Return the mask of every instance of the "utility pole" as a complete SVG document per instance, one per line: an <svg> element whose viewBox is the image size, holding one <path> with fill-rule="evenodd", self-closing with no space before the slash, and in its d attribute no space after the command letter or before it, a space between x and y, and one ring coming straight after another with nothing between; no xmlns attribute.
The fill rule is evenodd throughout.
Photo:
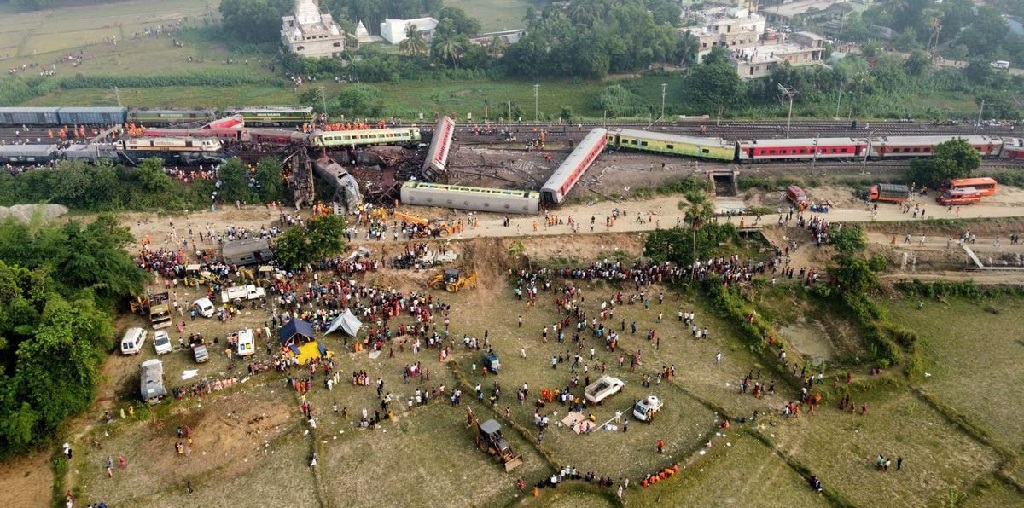
<svg viewBox="0 0 1024 508"><path fill-rule="evenodd" d="M983 112L985 105L985 101L983 98L980 105L978 120L978 121L976 125L976 133L979 129L980 130Z"/></svg>
<svg viewBox="0 0 1024 508"><path fill-rule="evenodd" d="M812 174L816 166L816 162L818 155L818 138L820 134L816 134L813 143L812 166Z"/></svg>
<svg viewBox="0 0 1024 508"><path fill-rule="evenodd" d="M512 122L511 111L511 102L509 99L508 104L508 121L511 125Z"/></svg>
<svg viewBox="0 0 1024 508"><path fill-rule="evenodd" d="M114 90L117 102L119 107L123 107L119 92L119 90L117 86L114 87Z"/></svg>
<svg viewBox="0 0 1024 508"><path fill-rule="evenodd" d="M534 89L535 101L535 123L539 123L539 84L533 85Z"/></svg>
<svg viewBox="0 0 1024 508"><path fill-rule="evenodd" d="M667 84L662 82L661 87L661 109L660 113L659 120L664 120L665 103L666 95Z"/></svg>
<svg viewBox="0 0 1024 508"><path fill-rule="evenodd" d="M325 119L328 119L328 113L326 105L326 95L325 90L323 85L319 85L319 89L322 101L323 113Z"/></svg>
<svg viewBox="0 0 1024 508"><path fill-rule="evenodd" d="M841 87L838 93L837 106L835 116L835 120L839 120L839 119L841 100L844 90L845 87Z"/></svg>
<svg viewBox="0 0 1024 508"><path fill-rule="evenodd" d="M780 83L781 84L777 84L778 89L783 98L784 99L788 99L789 103L787 121L786 134L788 138L790 132L791 120L794 97L799 93L795 90L784 86Z"/></svg>

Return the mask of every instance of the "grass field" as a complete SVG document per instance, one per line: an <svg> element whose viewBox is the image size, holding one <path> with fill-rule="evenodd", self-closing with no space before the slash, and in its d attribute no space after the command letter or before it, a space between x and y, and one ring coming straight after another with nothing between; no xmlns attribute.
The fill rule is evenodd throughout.
<svg viewBox="0 0 1024 508"><path fill-rule="evenodd" d="M776 507L824 507L830 505L825 498L811 491L804 480L762 443L741 431L733 431L706 455L689 467L686 473L668 482L644 489L629 497L629 505L639 507L682 506L716 506L739 507L753 506Z"/></svg>
<svg viewBox="0 0 1024 508"><path fill-rule="evenodd" d="M922 389L957 410L1010 448L1018 451L1024 449L1024 421L1019 416L1019 409L1024 403L1024 399L1012 380L1020 378L1020 366L1024 360L1024 344L1022 340L1020 318L1024 305L1019 300L1003 298L978 303L952 298L947 302L927 301L921 310L917 310L917 298L895 301L890 309L896 321L905 323L909 329L916 330L922 340L928 363L927 370L931 376L922 384ZM981 322L985 331L978 333ZM988 312L988 306L999 314Z"/></svg>
<svg viewBox="0 0 1024 508"><path fill-rule="evenodd" d="M0 56L8 56L13 64L22 64L24 59L37 59L52 53L60 53L85 46L104 43L105 38L116 37L120 44L128 43L133 34L149 27L155 28L162 24L174 24L180 19L193 23L199 19L217 16L217 0L141 0L75 7L62 7L57 10L45 10L28 12L0 11L5 21L0 28ZM47 64L51 58L44 58Z"/></svg>
<svg viewBox="0 0 1024 508"><path fill-rule="evenodd" d="M131 506L227 505L232 504L305 506L422 505L449 506L610 506L615 491L579 481L540 491L539 498L514 486L520 477L530 486L564 465L632 482L624 497L626 506L822 506L848 503L853 506L949 506L950 499L969 507L1007 507L1016 494L993 474L1002 464L997 450L978 441L904 386L854 397L871 408L867 415L838 412L832 383L813 386L827 397L816 412L786 419L777 410L796 393L780 378L776 395L759 399L736 393L742 376L765 369L743 344L734 324L718 315L699 295L645 287L650 304L617 305L614 316L602 323L621 333L620 352L642 352L642 365L633 373L585 331L583 349L540 335L558 319L551 292L542 292L534 308L514 298L505 278L506 244L482 239L462 252L478 272L481 287L456 293L432 292L436 304L450 304L454 363L439 364L436 350L383 352L377 359L347 350L341 337L332 335L320 341L335 353L342 382L328 392L318 374L306 398L313 406L318 428L312 429L298 414L299 395L285 388L284 374L260 374L238 387L203 398L160 404L148 416L144 412L108 427L87 416L87 426L71 437L78 453L63 484L74 487L81 500ZM1016 421L974 390L1013 392L1013 366L1021 361L1013 340L987 340L993 351L971 357L976 344L949 340L967 329L937 323L951 312L971 323L986 323L985 335L1011 336L1019 304L1007 299L991 303L1000 313L985 313L984 306L951 299L949 304L929 303L919 312L914 301L889 301L894 320L919 331L931 374L921 388L964 414L1015 450ZM628 431L598 429L584 436L553 424L539 441L535 410L559 421L566 411L557 401L538 409L534 401L542 388L562 388L573 377L597 379L602 366L626 383L622 393L584 411L600 425L620 412L630 423ZM639 241L618 236L614 253L603 238L564 237L527 240L526 251L535 260L558 251L561 264L578 265L590 258L633 258L639 251ZM525 464L511 474L473 445L473 430L466 427L466 406L482 420L496 418ZM783 287L754 299L765 315L787 324L804 312L821 319L827 313ZM397 399L392 408L397 418L372 431L354 425L364 407L371 413L380 406L373 386L352 386L348 373L363 369ZM182 370L199 368L199 378L219 378L229 373L226 356L214 353L209 363L197 367L183 351L163 356L169 386L190 386L179 375ZM117 356L103 370L119 388L115 408L136 397L138 379L131 375L141 358ZM253 309L227 324L212 320L187 321L189 331L200 330L208 337L222 337L230 330L262 324L266 313ZM571 280L589 313L620 289L628 299L635 286ZM479 352L464 350L461 335L488 337L503 366L498 376L480 374ZM453 407L439 397L423 408L406 405L414 389L442 386L463 388L463 407ZM429 272L402 271L367 274L367 282L418 290ZM628 412L635 399L656 393L667 405L651 425L634 420ZM190 457L177 456L173 448L176 426L188 424L197 432ZM712 338L696 341L675 317L678 310L693 311ZM638 486L645 475L678 462L682 474L649 489ZM494 409L475 401L473 388L478 382L486 394L499 382L503 393ZM879 454L905 458L902 471L877 472L872 461ZM588 369L573 372L566 361L551 369L551 357L579 351ZM432 377L403 383L402 368L419 360ZM126 455L129 466L107 479L103 466L106 456ZM804 474L815 474L823 480L832 499L808 490ZM750 416L758 410L758 421L721 429L722 417ZM675 378L658 383L656 373L666 366L676 366ZM529 382L531 397L519 405L514 391ZM176 297L188 302L197 294L179 287ZM651 328L663 338L659 346L644 337ZM651 387L641 386L642 374L654 375ZM189 480L197 490L188 499L183 489ZM869 379L865 368L855 370L855 380ZM318 469L308 467L313 451L319 455ZM654 449L658 439L666 441L664 455ZM349 410L347 419L333 411L333 405ZM102 450L88 446L94 438L102 443ZM722 365L714 362L717 351L724 352ZM637 322L638 334L629 333L629 323ZM148 343L142 358L154 356ZM287 489L277 480L288 477Z"/></svg>
<svg viewBox="0 0 1024 508"><path fill-rule="evenodd" d="M523 112L523 121L532 121L534 117L533 83L478 81L458 82L404 82L396 84L384 83L374 84L388 99L386 108L392 115L415 120L422 112L423 118L433 118L434 112L456 115L462 121L466 121L468 113L472 113L473 120L480 121L487 117L496 120L499 115L507 115L508 101ZM121 103L126 106L153 106L185 105L204 107L222 107L263 104L294 104L299 101L290 87L242 86L227 89L206 87L126 89L119 89ZM567 107L576 115L583 113L589 116L600 115L591 108L591 100L606 87L607 83L562 81L558 82L541 82L539 97L539 110L542 119L550 117L557 119L562 108ZM73 89L59 91L30 101L26 105L117 105L118 98L113 90ZM345 85L324 82L325 90L330 97ZM256 67L255 72L267 72Z"/></svg>
<svg viewBox="0 0 1024 508"><path fill-rule="evenodd" d="M547 4L543 1L515 0L504 1L500 0L445 0L444 5L463 9L467 15L480 21L482 28L485 32L526 28L525 16L527 7L533 5L538 12Z"/></svg>

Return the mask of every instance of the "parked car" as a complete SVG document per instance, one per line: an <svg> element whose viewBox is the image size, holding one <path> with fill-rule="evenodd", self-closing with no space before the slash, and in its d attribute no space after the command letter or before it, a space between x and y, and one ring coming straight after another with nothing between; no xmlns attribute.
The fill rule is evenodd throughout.
<svg viewBox="0 0 1024 508"><path fill-rule="evenodd" d="M161 355L172 352L173 347L166 331L160 330L154 333L154 338L153 342L155 351L157 355Z"/></svg>
<svg viewBox="0 0 1024 508"><path fill-rule="evenodd" d="M195 301L193 305L198 315L207 318L212 318L215 313L215 308L212 302L209 298L204 297Z"/></svg>
<svg viewBox="0 0 1024 508"><path fill-rule="evenodd" d="M207 346L201 344L193 347L194 356L196 363L203 363L209 360L209 355Z"/></svg>
<svg viewBox="0 0 1024 508"><path fill-rule="evenodd" d="M121 352L126 355L132 355L140 353L146 338L147 331L138 327L134 327L127 330L121 342L120 347Z"/></svg>
<svg viewBox="0 0 1024 508"><path fill-rule="evenodd" d="M624 382L620 379L608 376L603 376L585 388L585 396L588 401L595 403L599 403L608 397L617 393L623 388Z"/></svg>
<svg viewBox="0 0 1024 508"><path fill-rule="evenodd" d="M648 397L637 402L633 408L633 415L639 420L649 422L653 421L654 415L662 408L663 404L657 396L653 395L649 395Z"/></svg>
<svg viewBox="0 0 1024 508"><path fill-rule="evenodd" d="M242 356L250 356L254 354L255 350L254 333L252 329L247 329L236 332L235 335L236 347L237 355Z"/></svg>

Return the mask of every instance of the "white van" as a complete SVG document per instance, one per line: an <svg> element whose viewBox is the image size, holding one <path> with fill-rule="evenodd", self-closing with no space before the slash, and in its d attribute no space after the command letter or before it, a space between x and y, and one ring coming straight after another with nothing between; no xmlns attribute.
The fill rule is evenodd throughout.
<svg viewBox="0 0 1024 508"><path fill-rule="evenodd" d="M207 318L212 318L215 312L215 308L211 300L208 298L203 297L195 301L193 305L197 313L201 316Z"/></svg>
<svg viewBox="0 0 1024 508"><path fill-rule="evenodd" d="M255 350L254 333L252 329L244 329L246 330L241 330L236 333L237 337L236 351L238 356L250 356L254 354Z"/></svg>
<svg viewBox="0 0 1024 508"><path fill-rule="evenodd" d="M994 68L1004 70L1008 70L1010 66L1010 62L1005 60L999 60L994 62L990 65Z"/></svg>
<svg viewBox="0 0 1024 508"><path fill-rule="evenodd" d="M134 327L127 330L121 342L120 348L122 353L126 355L132 355L140 353L148 332L142 328Z"/></svg>

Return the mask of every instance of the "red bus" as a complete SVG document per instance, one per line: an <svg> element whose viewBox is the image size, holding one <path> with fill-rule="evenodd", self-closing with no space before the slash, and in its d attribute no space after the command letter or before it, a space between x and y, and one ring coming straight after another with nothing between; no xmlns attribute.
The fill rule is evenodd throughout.
<svg viewBox="0 0 1024 508"><path fill-rule="evenodd" d="M997 189L997 181L989 177L979 177L975 178L957 179L948 181L944 186L943 191L972 188L981 196L990 196L995 194Z"/></svg>

